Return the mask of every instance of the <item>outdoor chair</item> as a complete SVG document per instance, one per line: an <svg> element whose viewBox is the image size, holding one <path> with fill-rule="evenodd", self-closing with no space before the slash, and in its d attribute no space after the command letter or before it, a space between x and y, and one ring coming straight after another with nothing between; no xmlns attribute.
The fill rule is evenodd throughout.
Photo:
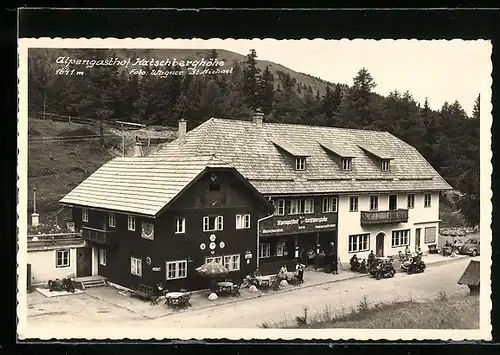
<svg viewBox="0 0 500 355"><path fill-rule="evenodd" d="M239 291L241 287L241 284L236 284L238 285L233 285L231 289L231 292L232 296L240 296L240 292Z"/></svg>

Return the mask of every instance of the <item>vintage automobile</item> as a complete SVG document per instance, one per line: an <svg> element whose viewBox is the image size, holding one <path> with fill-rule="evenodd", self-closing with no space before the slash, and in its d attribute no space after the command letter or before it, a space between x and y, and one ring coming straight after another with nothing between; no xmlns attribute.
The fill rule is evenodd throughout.
<svg viewBox="0 0 500 355"><path fill-rule="evenodd" d="M480 242L479 237L475 237L468 239L460 248L458 253L468 255L472 256L476 256L480 254Z"/></svg>

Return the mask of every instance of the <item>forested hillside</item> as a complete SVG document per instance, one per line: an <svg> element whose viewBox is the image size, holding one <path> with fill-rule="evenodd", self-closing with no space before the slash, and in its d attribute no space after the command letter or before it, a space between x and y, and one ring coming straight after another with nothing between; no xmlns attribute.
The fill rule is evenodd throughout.
<svg viewBox="0 0 500 355"><path fill-rule="evenodd" d="M480 96L476 98L474 110L470 118L458 101L443 104L439 111L431 110L427 102L417 103L409 92L392 91L386 98L375 93L376 79L364 68L353 74L353 83L330 83L293 71L278 64L258 61L257 53L253 50L245 57L232 52L217 50L153 50L31 49L29 67L29 112L40 112L44 109L51 113L109 120L123 119L142 123L175 126L180 117L187 119L190 130L211 117L249 118L254 108L260 107L266 115L265 121L382 130L387 131L416 147L420 152L452 186L461 193L454 206L462 211L469 224L479 224L479 106ZM85 67L74 65L66 68L81 71L82 75L71 74L55 75L56 70L65 66L56 62L60 56L93 60L116 58L123 60L130 58L133 63L137 58L171 58L196 60L200 58L224 61L221 73L194 75L185 67L157 68L149 66L142 67L144 75L130 74L130 69L118 65ZM183 71L183 75L156 75L159 69L178 72Z"/></svg>

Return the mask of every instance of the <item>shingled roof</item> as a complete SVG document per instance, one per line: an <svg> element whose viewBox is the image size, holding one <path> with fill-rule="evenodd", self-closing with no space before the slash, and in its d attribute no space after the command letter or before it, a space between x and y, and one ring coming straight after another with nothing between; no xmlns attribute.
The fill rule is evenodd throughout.
<svg viewBox="0 0 500 355"><path fill-rule="evenodd" d="M471 260L469 264L460 278L457 283L462 285L477 286L480 284L480 261L476 260Z"/></svg>
<svg viewBox="0 0 500 355"><path fill-rule="evenodd" d="M207 168L214 167L232 168L231 166L211 155L194 155L172 154L167 157L158 156L142 157L128 157L116 158L105 164L62 199L60 203L70 205L77 205L119 211L123 211L154 216Z"/></svg>
<svg viewBox="0 0 500 355"><path fill-rule="evenodd" d="M340 193L361 192L417 191L448 190L452 188L421 155L415 148L387 132L264 122L260 124L249 121L229 119L212 118L187 133L185 142L181 144L176 141L166 144L151 155L167 157L178 154L190 156L213 154L233 166L262 194ZM286 142L288 148L292 147L295 154L307 156L307 169L303 171L295 171L295 165L285 153L277 146L276 142ZM351 171L342 171L332 152L354 157ZM373 159L373 154L385 158L393 158L390 171L382 172L380 164Z"/></svg>

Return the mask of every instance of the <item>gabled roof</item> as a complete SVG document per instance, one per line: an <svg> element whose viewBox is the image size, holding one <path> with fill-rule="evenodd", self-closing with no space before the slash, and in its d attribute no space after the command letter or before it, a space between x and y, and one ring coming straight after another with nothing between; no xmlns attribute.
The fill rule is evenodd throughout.
<svg viewBox="0 0 500 355"><path fill-rule="evenodd" d="M305 157L310 156L305 152L299 148L298 148L287 142L278 140L274 138L271 141L273 144L284 150L290 154L296 157Z"/></svg>
<svg viewBox="0 0 500 355"><path fill-rule="evenodd" d="M370 145L370 142L367 142L367 144L358 144L358 146L366 152L380 159L387 160L391 160L395 158L389 153L385 151L384 150Z"/></svg>
<svg viewBox="0 0 500 355"><path fill-rule="evenodd" d="M166 157L179 154L186 156L213 154L235 167L261 194L281 194L363 192L448 190L452 187L442 178L414 147L386 132L291 124L271 123L264 122L258 125L251 121L228 119L212 118L187 133L185 143L179 145L176 140L163 146L152 155ZM356 157L350 171L343 171L321 144L316 142L334 142L335 146L340 146ZM291 163L289 157L276 147L275 141L287 143L294 147L294 154L305 154L308 158L307 170L299 172L295 171L295 164ZM390 172L382 172L379 164L375 164L368 154L360 146L370 145L370 151L376 151L381 157L394 157Z"/></svg>
<svg viewBox="0 0 500 355"><path fill-rule="evenodd" d="M350 152L348 146L345 145L343 146L330 142L319 141L318 144L320 144L323 148L332 153L342 158L355 158L355 154L352 152Z"/></svg>
<svg viewBox="0 0 500 355"><path fill-rule="evenodd" d="M469 264L462 275L458 281L458 284L474 286L476 286L480 284L480 261L476 260L471 260Z"/></svg>
<svg viewBox="0 0 500 355"><path fill-rule="evenodd" d="M70 205L77 205L116 211L123 211L151 216L155 215L207 168L216 167L232 168L233 167L211 155L196 155L188 156L176 154L167 157L156 156L144 157L132 157L116 158L105 164L63 198L60 203Z"/></svg>

